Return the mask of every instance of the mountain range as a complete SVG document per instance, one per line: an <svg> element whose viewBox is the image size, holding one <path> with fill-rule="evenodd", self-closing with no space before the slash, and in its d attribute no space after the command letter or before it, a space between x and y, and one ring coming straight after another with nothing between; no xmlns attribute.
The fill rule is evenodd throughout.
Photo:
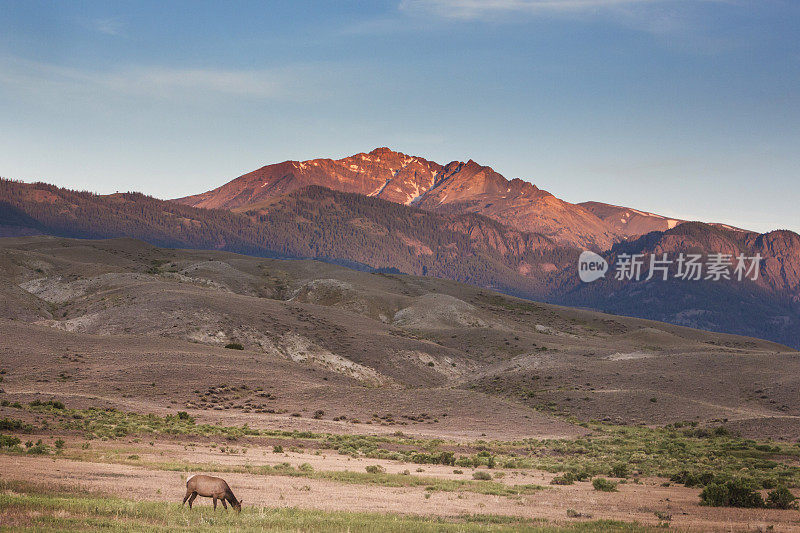
<svg viewBox="0 0 800 533"><path fill-rule="evenodd" d="M304 161L288 161L263 167L239 177L212 191L175 200L195 207L232 209L255 205L313 184L341 191L360 194L436 212L451 213L478 213L523 231L540 233L561 244L606 249L619 237L630 235L624 230L618 230L584 206L568 203L526 181L518 179L508 180L488 166L483 166L472 160L465 162L453 161L444 165L394 151L384 147L337 160L319 159Z"/></svg>
<svg viewBox="0 0 800 533"><path fill-rule="evenodd" d="M353 267L446 278L494 289L522 297L659 320L692 327L755 336L800 347L800 236L787 230L761 234L725 225L679 220L631 208L595 202L568 203L522 179L509 180L488 167L472 161L441 164L383 148L337 160L319 159L271 164L234 179L211 191L166 202L135 193L103 196L60 189L49 185L0 180L0 235L48 234L86 238L135 237L160 246L226 250L253 255L320 259ZM576 274L578 256L585 248L601 254L612 266L620 254L672 254L686 253L761 256L760 275L755 281L616 280L610 275L592 284L580 283Z"/></svg>

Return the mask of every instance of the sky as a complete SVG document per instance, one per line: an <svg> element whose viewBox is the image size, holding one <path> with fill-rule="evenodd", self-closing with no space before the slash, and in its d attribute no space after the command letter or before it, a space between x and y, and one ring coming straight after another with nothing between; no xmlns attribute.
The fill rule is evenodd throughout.
<svg viewBox="0 0 800 533"><path fill-rule="evenodd" d="M290 159L337 158L383 146L440 162L473 159L511 178L519 176L569 202L600 201L686 219L723 222L758 231L800 228L800 0L452 0L216 2L113 1L50 2L0 0L0 176L98 192L138 191L165 199L203 192L260 166Z"/></svg>

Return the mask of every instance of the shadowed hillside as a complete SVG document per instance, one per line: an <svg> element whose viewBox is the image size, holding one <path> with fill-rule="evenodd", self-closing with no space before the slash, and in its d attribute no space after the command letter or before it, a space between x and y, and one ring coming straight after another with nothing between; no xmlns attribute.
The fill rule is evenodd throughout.
<svg viewBox="0 0 800 533"><path fill-rule="evenodd" d="M5 343L4 365L24 357L31 370L18 369L2 383L6 393L27 390L44 378L50 393L66 392L83 398L120 387L146 411L177 394L185 408L257 419L264 413L286 419L289 413L322 410L366 422L376 413L390 413L415 429L477 435L491 430L514 438L532 430L557 433L581 431L545 413L569 413L587 419L656 423L727 418L746 428L768 429L778 420L785 431L793 431L800 360L795 352L775 343L527 301L447 280L393 274L361 272L320 262L256 258L215 251L187 251L157 248L135 240L73 240L39 236L0 240L0 297L5 314L0 323ZM198 384L208 388L209 367L214 384L247 381L248 390L204 394ZM266 397L251 392L256 384L274 387ZM98 375L84 371L89 359L104 370ZM195 358L207 362L216 353L219 361L195 365ZM244 350L225 350L231 344L239 344ZM86 361L73 355L93 353ZM160 396L151 397L154 382ZM470 430L469 419L481 421Z"/></svg>
<svg viewBox="0 0 800 533"><path fill-rule="evenodd" d="M26 184L4 180L0 184L0 198L26 219L31 230L60 236L87 238L133 237L161 246L224 250L253 255L275 257L315 258L367 269L381 269L446 278L528 295L543 295L543 279L558 267L573 262L574 250L559 247L543 236L510 229L490 219L477 215L440 215L355 194L342 193L319 187L309 187L265 204L252 206L242 213L194 208L133 193L104 196L62 189L46 184ZM15 217L14 228L20 227Z"/></svg>
<svg viewBox="0 0 800 533"><path fill-rule="evenodd" d="M587 285L578 281L576 266L580 249L561 247L542 235L515 230L477 214L444 215L361 195L313 186L233 211L195 208L131 193L103 196L71 191L44 184L25 184L0 180L0 199L5 205L1 229L7 236L39 233L82 238L133 237L161 246L224 250L264 257L313 258L366 270L396 272L451 279L528 298L665 321L686 326L760 337L800 347L800 237L789 231L776 231L764 235L697 223L685 223L665 232L653 232L637 239L619 243L605 256L613 266L619 253L642 253L646 264L650 254L689 252L762 255L761 275L757 281L712 282L708 281L615 281L611 272L605 279Z"/></svg>

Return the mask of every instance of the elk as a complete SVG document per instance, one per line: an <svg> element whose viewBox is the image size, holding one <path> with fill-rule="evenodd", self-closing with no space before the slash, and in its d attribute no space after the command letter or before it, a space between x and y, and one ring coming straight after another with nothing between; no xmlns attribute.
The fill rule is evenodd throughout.
<svg viewBox="0 0 800 533"><path fill-rule="evenodd" d="M216 510L218 500L221 500L223 507L227 510L227 500L237 512L241 512L241 500L237 500L226 481L220 478L206 475L199 474L190 476L186 482L186 493L182 505L188 501L191 510L193 502L198 495L212 498L214 510Z"/></svg>

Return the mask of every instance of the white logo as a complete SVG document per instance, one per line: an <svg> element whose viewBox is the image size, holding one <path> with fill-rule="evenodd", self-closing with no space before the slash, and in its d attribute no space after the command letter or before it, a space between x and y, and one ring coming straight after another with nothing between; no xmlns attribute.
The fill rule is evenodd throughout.
<svg viewBox="0 0 800 533"><path fill-rule="evenodd" d="M763 258L758 253L751 257L740 253L735 258L732 254L712 253L707 255L705 263L701 254L679 254L676 260L670 259L667 253L636 254L620 253L616 257L614 278L619 281L643 281L659 280L666 281L670 279L689 281L730 281L757 280L760 273L760 265ZM583 251L579 257L579 277L584 282L591 282L603 277L609 269L608 263L602 256L590 251Z"/></svg>
<svg viewBox="0 0 800 533"><path fill-rule="evenodd" d="M607 262L602 256L590 251L584 251L579 255L578 267L578 271L581 281L588 283L604 277L609 267Z"/></svg>

